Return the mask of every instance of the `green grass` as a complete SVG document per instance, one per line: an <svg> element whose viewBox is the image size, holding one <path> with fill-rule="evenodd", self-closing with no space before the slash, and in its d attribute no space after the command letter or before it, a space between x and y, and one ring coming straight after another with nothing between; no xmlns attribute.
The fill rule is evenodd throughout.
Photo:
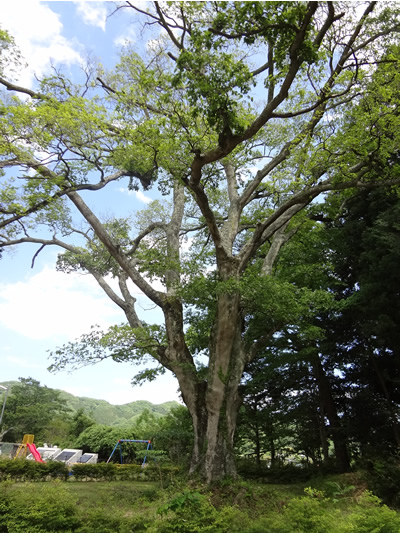
<svg viewBox="0 0 400 533"><path fill-rule="evenodd" d="M228 481L217 484L212 488L199 484L175 481L165 490L157 482L88 482L70 481L66 482L0 483L0 533L126 533L136 532L157 533L328 533L400 533L400 515L380 503L378 499L365 490L364 483L356 474L344 476L333 476L290 485L269 485L246 481Z"/></svg>

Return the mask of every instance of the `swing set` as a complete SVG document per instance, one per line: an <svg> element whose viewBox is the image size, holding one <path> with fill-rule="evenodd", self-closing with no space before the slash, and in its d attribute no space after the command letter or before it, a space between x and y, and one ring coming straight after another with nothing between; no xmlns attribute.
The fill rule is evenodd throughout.
<svg viewBox="0 0 400 533"><path fill-rule="evenodd" d="M119 439L114 448L110 456L107 461L108 464L109 462L113 456L118 447L119 448L120 456L120 464L123 464L122 443L147 443L146 453L145 455L141 466L144 467L146 463L147 453L148 451L152 449L152 445L150 440L139 440L123 439Z"/></svg>

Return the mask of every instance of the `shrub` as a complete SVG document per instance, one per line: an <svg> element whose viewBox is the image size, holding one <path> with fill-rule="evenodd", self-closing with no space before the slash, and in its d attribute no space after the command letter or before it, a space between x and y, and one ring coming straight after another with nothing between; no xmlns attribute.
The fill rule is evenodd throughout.
<svg viewBox="0 0 400 533"><path fill-rule="evenodd" d="M35 489L21 493L16 493L12 495L6 519L7 531L10 533L70 533L77 531L80 525L80 521L77 514L76 499L71 496L65 487L59 484L50 483L45 485L39 486Z"/></svg>
<svg viewBox="0 0 400 533"><path fill-rule="evenodd" d="M11 500L9 492L10 482L2 482L0 485L0 533L8 533L7 523L7 519L9 515L10 511L11 504Z"/></svg>
<svg viewBox="0 0 400 533"><path fill-rule="evenodd" d="M58 462L54 462L38 463L33 461L23 460L8 460L0 460L0 480L11 479L15 481L44 481L50 479L68 479L69 473L68 467L64 463Z"/></svg>
<svg viewBox="0 0 400 533"><path fill-rule="evenodd" d="M154 531L158 533L174 533L178 532L187 533L241 533L244 529L246 521L246 515L234 507L226 506L219 511L212 505L208 496L195 491L186 490L173 498L158 511L162 518L156 522Z"/></svg>
<svg viewBox="0 0 400 533"><path fill-rule="evenodd" d="M384 460L375 459L367 462L365 475L368 486L370 490L381 498L386 504L400 507L400 463L399 458L390 456Z"/></svg>
<svg viewBox="0 0 400 533"><path fill-rule="evenodd" d="M345 533L350 533L354 532L361 533L399 533L400 529L400 518L399 514L389 508L385 505L381 505L381 500L369 491L365 491L360 497L358 507L356 511L349 515L349 528L345 529Z"/></svg>
<svg viewBox="0 0 400 533"><path fill-rule="evenodd" d="M139 527L144 526L143 520L139 517L136 519L131 519L111 513L106 510L91 509L88 513L85 514L84 523L75 533L130 533L139 529L133 529L133 527Z"/></svg>
<svg viewBox="0 0 400 533"><path fill-rule="evenodd" d="M287 484L292 483L297 483L309 480L311 478L316 475L317 471L316 469L312 467L291 465L292 464L285 465L278 467L270 468L264 464L261 466L250 460L243 460L238 461L238 472L245 478L252 479L256 479L261 482L263 481L267 483L283 483Z"/></svg>

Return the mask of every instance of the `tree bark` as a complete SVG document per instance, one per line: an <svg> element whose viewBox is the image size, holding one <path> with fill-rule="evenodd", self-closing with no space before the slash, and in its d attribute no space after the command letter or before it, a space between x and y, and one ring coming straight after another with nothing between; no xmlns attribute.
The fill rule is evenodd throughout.
<svg viewBox="0 0 400 533"><path fill-rule="evenodd" d="M218 297L216 322L210 343L210 360L208 377L205 389L205 399L202 394L198 394L198 401L202 402L197 407L196 412L201 412L202 421L205 426L205 432L200 426L195 437L196 446L201 449L199 454L195 448L194 450L190 471L199 473L208 483L228 476L237 477L233 448L238 409L241 402L238 391L238 386L243 372L245 360L242 349L239 292L222 294Z"/></svg>
<svg viewBox="0 0 400 533"><path fill-rule="evenodd" d="M379 367L378 362L375 355L371 354L370 359L383 393L384 394L391 420L394 439L397 445L400 446L400 430L398 420L398 415L397 411L394 406L391 396L384 377Z"/></svg>
<svg viewBox="0 0 400 533"><path fill-rule="evenodd" d="M314 374L317 381L321 404L330 423L330 429L335 451L336 466L339 473L344 473L350 471L350 463L346 443L346 438L337 411L329 381L326 375L318 355L313 359Z"/></svg>

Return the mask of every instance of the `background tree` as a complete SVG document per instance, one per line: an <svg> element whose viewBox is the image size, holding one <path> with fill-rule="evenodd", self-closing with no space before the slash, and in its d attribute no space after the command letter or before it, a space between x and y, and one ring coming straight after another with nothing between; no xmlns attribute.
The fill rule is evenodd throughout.
<svg viewBox="0 0 400 533"><path fill-rule="evenodd" d="M84 431L94 425L95 421L89 416L85 413L83 408L79 408L72 417L71 426L70 431L71 437L76 438Z"/></svg>
<svg viewBox="0 0 400 533"><path fill-rule="evenodd" d="M333 257L336 276L342 286L337 286L337 296L341 299L343 308L341 316L332 321L330 326L338 355L342 362L340 368L345 381L349 384L345 395L349 400L348 415L349 438L353 440L356 452L365 454L372 450L377 454L381 445L387 450L396 448L400 445L398 422L399 396L399 367L398 362L399 340L397 324L399 316L399 307L396 295L399 291L400 278L397 271L399 235L398 219L399 199L397 190L386 191L370 191L359 194L347 201L341 217L337 218L331 229L332 240L336 241L336 252Z"/></svg>
<svg viewBox="0 0 400 533"><path fill-rule="evenodd" d="M172 409L166 416L159 420L159 426L154 433L154 441L155 449L165 451L170 461L174 464L187 467L190 461L190 456L193 445L193 430L192 423L189 411L183 405Z"/></svg>
<svg viewBox="0 0 400 533"><path fill-rule="evenodd" d="M114 428L103 425L95 424L84 430L74 442L74 446L83 450L84 453L88 452L97 453L100 461L107 461L119 439L142 439L137 434L135 429L131 427L124 427ZM124 462L133 462L136 457L136 450L138 445L131 443L125 443L123 451ZM113 462L120 462L119 451L113 457Z"/></svg>
<svg viewBox="0 0 400 533"><path fill-rule="evenodd" d="M80 270L92 274L112 301L124 311L128 323L105 332L95 330L56 352L54 368L96 362L108 357L136 362L150 356L158 364L137 378L153 378L165 368L175 374L193 422L194 438L191 469L210 481L235 473L233 442L240 399L238 388L244 368L268 346L274 333L303 313L315 299L311 291L298 291L289 283L276 283L270 273L281 249L302 222L301 211L325 191L397 182L399 164L385 165L398 149L398 50L388 48L400 27L396 5L365 3L361 15L354 4L330 2L250 2L153 4L146 12L128 2L119 6L129 8L152 28L161 29L161 38L141 57L127 49L113 72L86 70L83 83L72 83L61 74L43 80L35 90L19 87L3 77L0 82L7 90L30 97L24 101L4 97L1 116L1 167L24 179L3 181L0 199L2 216L0 246L4 248L26 242L63 248L57 267L66 271ZM171 194L171 206L154 204L148 213L138 215L134 228L129 219L100 219L80 193L99 190L124 177L132 188L158 186L161 193ZM164 324L147 325L137 316L129 279L163 312ZM190 252L181 250L183 239L191 238ZM108 283L108 275L118 280L118 292ZM73 212L81 215L86 227L74 221ZM163 290L153 287L156 279ZM43 238L43 226L50 232ZM259 317L267 317L263 326Z"/></svg>
<svg viewBox="0 0 400 533"><path fill-rule="evenodd" d="M350 457L366 459L398 450L398 417L399 401L397 352L399 347L397 330L398 310L397 294L400 281L398 274L398 216L399 202L398 189L386 190L361 191L356 194L332 194L325 203L310 207L307 228L301 228L282 252L275 266L275 276L283 277L298 286L324 289L332 298L329 305L315 310L314 316L308 315L305 321L290 325L275 336L268 351L245 368L243 388L245 410L240 420L239 435L243 435L252 424L263 429L263 437L290 434L292 449L311 457L313 462L329 464L332 451L335 455L337 470L348 470ZM265 428L271 419L270 413L278 413L280 424L266 433ZM264 452L271 453L271 465L273 455L264 443ZM334 450L329 451L329 442L333 442Z"/></svg>
<svg viewBox="0 0 400 533"><path fill-rule="evenodd" d="M8 396L6 408L4 413L2 433L4 442L21 442L24 434L35 434L35 443L42 445L44 441L55 443L57 439L63 439L68 434L69 428L69 413L63 402L60 400L58 391L40 385L40 382L31 378L19 378L20 383L13 386ZM61 423L67 419L67 425Z"/></svg>

